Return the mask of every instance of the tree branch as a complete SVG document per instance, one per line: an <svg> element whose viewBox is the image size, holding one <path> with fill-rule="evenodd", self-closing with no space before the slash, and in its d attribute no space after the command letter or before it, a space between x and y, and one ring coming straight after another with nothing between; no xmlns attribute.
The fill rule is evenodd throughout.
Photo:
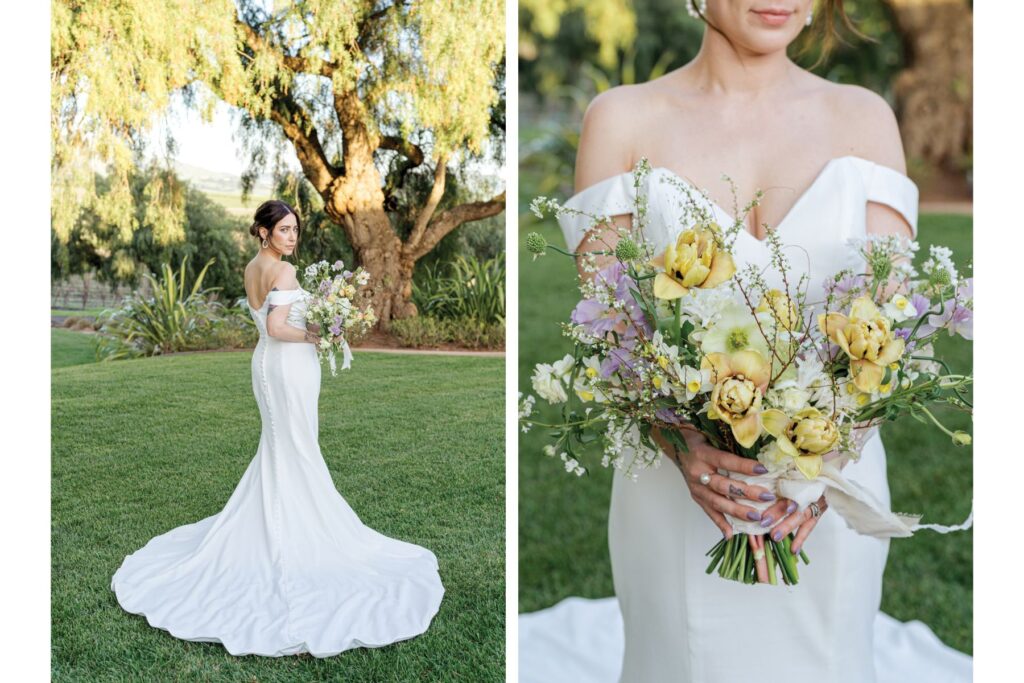
<svg viewBox="0 0 1024 683"><path fill-rule="evenodd" d="M283 99L274 99L269 119L280 125L286 137L292 142L304 173L319 193L326 198L326 194L333 181L341 175L340 171L329 162L319 140L317 131L308 118L298 105Z"/></svg>
<svg viewBox="0 0 1024 683"><path fill-rule="evenodd" d="M406 140L398 136L382 136L378 145L378 149L387 149L397 152L411 161L413 168L424 163L424 155L421 149L417 145Z"/></svg>
<svg viewBox="0 0 1024 683"><path fill-rule="evenodd" d="M283 54L283 48L272 45L251 25L243 21L236 19L236 26L241 30L247 46L255 52L266 52L274 55L280 65L294 73L309 73L331 78L334 72L335 64L327 61L321 61L318 66L314 69L309 59Z"/></svg>
<svg viewBox="0 0 1024 683"><path fill-rule="evenodd" d="M411 249L407 246L403 247L403 253L407 257L417 260L427 253L446 235L463 223L479 220L500 214L505 208L505 193L503 192L490 200L481 202L472 202L456 206L437 214L430 222L418 245Z"/></svg>
<svg viewBox="0 0 1024 683"><path fill-rule="evenodd" d="M417 215L412 232L406 243L407 250L415 252L434 213L444 193L446 182L446 170L447 154L439 158L435 167L433 185L425 203Z"/></svg>

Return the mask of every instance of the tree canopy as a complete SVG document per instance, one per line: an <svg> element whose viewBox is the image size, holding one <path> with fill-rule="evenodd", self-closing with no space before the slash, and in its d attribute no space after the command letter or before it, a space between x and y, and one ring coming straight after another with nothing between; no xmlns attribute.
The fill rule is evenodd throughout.
<svg viewBox="0 0 1024 683"><path fill-rule="evenodd" d="M129 177L154 118L167 110L173 93L183 93L186 102L210 117L216 97L240 109L254 167L268 163L274 145L285 141L293 147L307 179L323 199L326 213L344 231L358 258L384 282L390 294L379 301L383 320L415 313L407 303L412 267L457 225L500 213L504 205L503 193L485 200L444 206L447 164L485 153L501 99L504 40L503 2L499 0L301 0L273 5L249 0L180 0L172 4L156 0L54 0L52 19L52 226L57 241L66 241L83 209L89 209L127 240L133 231L148 226L158 244L182 239L184 200L156 176L146 192L149 202L140 225L133 207ZM403 192L405 179L414 172L432 177L427 193ZM408 235L396 233L391 215L411 217ZM110 189L97 192L95 170L102 166Z"/></svg>

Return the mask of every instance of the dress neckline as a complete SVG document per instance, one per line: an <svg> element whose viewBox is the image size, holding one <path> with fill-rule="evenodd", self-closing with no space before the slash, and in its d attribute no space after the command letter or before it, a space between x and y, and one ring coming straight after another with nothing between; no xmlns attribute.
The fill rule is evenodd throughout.
<svg viewBox="0 0 1024 683"><path fill-rule="evenodd" d="M283 292L289 292L302 291L302 287L292 289L284 290L277 290L273 289L269 291L265 296L263 304L257 309L252 307L247 298L246 299L246 304L248 308L252 311L257 313L262 312L263 308L265 307L269 300L270 293L274 291Z"/></svg>
<svg viewBox="0 0 1024 683"><path fill-rule="evenodd" d="M893 169L856 155L844 155L828 159L808 186L798 197L777 225L773 227L776 232L780 230L805 201L808 196L813 192L826 176L828 171L838 162L855 160L869 164L874 167L883 168L904 179L916 188L916 184L907 176ZM665 166L652 167L651 172L662 172L671 176L699 194L714 210L720 212L731 223L735 223L735 218L727 211L717 203L701 194L700 189L684 176L677 172ZM632 174L632 171L626 171L591 185L572 196L569 201L573 201L578 197L608 181ZM746 234L748 238L759 244L764 245L768 238L760 239L745 227L740 232Z"/></svg>

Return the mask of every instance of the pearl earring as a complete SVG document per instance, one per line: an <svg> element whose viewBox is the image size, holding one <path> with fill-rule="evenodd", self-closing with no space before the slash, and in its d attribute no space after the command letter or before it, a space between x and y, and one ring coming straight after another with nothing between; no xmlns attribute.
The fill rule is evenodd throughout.
<svg viewBox="0 0 1024 683"><path fill-rule="evenodd" d="M807 16L805 24L807 25L805 26L809 26L812 24L813 18L813 12L809 12Z"/></svg>
<svg viewBox="0 0 1024 683"><path fill-rule="evenodd" d="M687 10L690 16L695 19L700 19L706 14L707 0L690 0L687 4Z"/></svg>

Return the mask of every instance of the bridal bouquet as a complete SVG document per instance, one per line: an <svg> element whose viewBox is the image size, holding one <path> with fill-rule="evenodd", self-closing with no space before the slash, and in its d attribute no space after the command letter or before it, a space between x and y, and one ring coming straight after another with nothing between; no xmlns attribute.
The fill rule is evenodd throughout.
<svg viewBox="0 0 1024 683"><path fill-rule="evenodd" d="M343 353L343 370L350 367L352 356L348 340L369 330L377 321L372 307L369 303L359 304L364 293L359 289L368 285L370 274L360 266L354 271L345 270L343 262L339 260L332 264L322 261L306 266L303 275L304 288L311 294L306 311L306 322L315 325L323 336L317 344L317 352L320 360L328 362L333 377L337 374L335 352L339 350Z"/></svg>
<svg viewBox="0 0 1024 683"><path fill-rule="evenodd" d="M520 402L522 428L549 427L553 441L544 448L547 455L559 457L568 473L584 475L588 456L595 450L602 466L616 468L635 478L638 470L659 465L661 450L651 437L655 429L680 452L688 449L679 429L696 429L716 448L759 461L758 476L722 473L767 489L806 508L821 496L858 532L881 537L908 536L918 528L947 529L888 511L866 490L841 476L842 465L859 457L861 446L879 425L907 414L945 433L956 445L970 444L970 434L946 428L932 410L941 403L970 413L971 405L965 392L973 376L958 374L934 353L932 342L941 333L971 338L973 309L972 280L960 277L947 248L935 246L919 273L910 262L919 245L893 236L873 237L850 244L864 257L865 272L843 271L829 277L812 302L807 275L795 276L778 235L769 229L770 266L737 268L732 247L757 196L727 229L717 225L689 186L672 179L683 200L683 224L672 242L656 253L645 239L646 205L643 189L649 167L642 161L633 173L637 199L631 227L617 230L607 217L585 214L543 197L533 201L534 213L585 216L591 225L588 248L575 255L547 244L538 233L528 234L526 247L537 257L550 249L581 259L583 270L594 275L580 285L582 297L562 331L575 342L573 354L534 367L533 391L548 403L562 406L562 421L548 425L531 418L536 399L529 395ZM768 582L797 583L797 558L791 551L792 535L776 542L759 523L726 515L736 534L711 548L708 573L753 584L767 567Z"/></svg>

